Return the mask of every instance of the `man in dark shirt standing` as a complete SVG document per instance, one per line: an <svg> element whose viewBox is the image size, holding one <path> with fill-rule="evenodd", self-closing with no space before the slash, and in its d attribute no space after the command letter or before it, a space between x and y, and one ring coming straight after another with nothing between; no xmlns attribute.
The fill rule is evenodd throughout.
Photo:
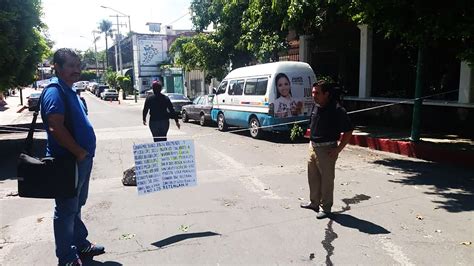
<svg viewBox="0 0 474 266"><path fill-rule="evenodd" d="M319 213L315 216L319 219L326 218L331 212L331 208L333 204L333 197L335 173L335 164L339 154L348 143L352 135L353 127L347 114L344 108L339 104L340 90L335 84L321 81L314 84L312 88L312 95L316 104L311 114L310 125L310 135L308 167L308 179L310 190L310 202L301 205L302 208L311 209ZM341 132L343 133L340 141L338 145ZM322 207L322 211L318 212L320 207Z"/></svg>
<svg viewBox="0 0 474 266"><path fill-rule="evenodd" d="M154 95L148 96L145 102L143 110L143 124L146 125L146 117L149 110L150 112L149 127L153 136L154 142L163 141L167 140L166 136L169 129L169 119L174 118L177 127L180 129L180 124L176 113L169 98L161 93L162 86L160 82L154 81L152 85L152 88Z"/></svg>

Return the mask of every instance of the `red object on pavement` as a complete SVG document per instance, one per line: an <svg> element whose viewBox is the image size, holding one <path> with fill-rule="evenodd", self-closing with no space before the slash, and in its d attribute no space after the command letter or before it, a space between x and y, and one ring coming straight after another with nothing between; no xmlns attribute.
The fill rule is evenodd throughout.
<svg viewBox="0 0 474 266"><path fill-rule="evenodd" d="M304 136L304 138L308 138L309 140L311 132L309 128L308 128L305 133Z"/></svg>

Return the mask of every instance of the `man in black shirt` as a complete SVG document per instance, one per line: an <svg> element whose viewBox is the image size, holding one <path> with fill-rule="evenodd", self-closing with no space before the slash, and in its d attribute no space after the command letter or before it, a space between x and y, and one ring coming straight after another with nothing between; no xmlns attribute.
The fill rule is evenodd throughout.
<svg viewBox="0 0 474 266"><path fill-rule="evenodd" d="M148 96L145 102L143 110L143 124L146 125L146 117L149 110L150 112L149 127L154 138L154 142L163 141L167 140L166 136L169 129L169 119L172 118L175 120L176 125L180 130L180 124L177 115L169 98L161 93L162 86L160 82L154 80L152 87L154 95Z"/></svg>
<svg viewBox="0 0 474 266"><path fill-rule="evenodd" d="M333 204L333 198L335 171L335 164L339 154L348 143L352 135L353 127L347 114L344 108L339 103L340 89L334 84L321 81L314 84L312 90L313 98L316 104L311 114L310 125L310 141L309 148L310 152L308 162L308 179L310 190L310 202L301 205L302 208L311 209L319 213L315 216L319 219L326 218L331 212L331 208ZM321 205L322 211L318 212ZM343 133L341 138L340 133Z"/></svg>

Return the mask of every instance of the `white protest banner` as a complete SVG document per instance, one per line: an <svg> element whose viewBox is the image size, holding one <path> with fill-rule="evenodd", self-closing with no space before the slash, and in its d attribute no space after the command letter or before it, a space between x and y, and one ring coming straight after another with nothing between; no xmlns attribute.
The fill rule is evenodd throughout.
<svg viewBox="0 0 474 266"><path fill-rule="evenodd" d="M197 185L195 162L195 156L193 140L178 140L174 141L167 141L143 144L137 144L133 146L138 194L141 195L159 191L163 189L172 189L182 187L194 186Z"/></svg>

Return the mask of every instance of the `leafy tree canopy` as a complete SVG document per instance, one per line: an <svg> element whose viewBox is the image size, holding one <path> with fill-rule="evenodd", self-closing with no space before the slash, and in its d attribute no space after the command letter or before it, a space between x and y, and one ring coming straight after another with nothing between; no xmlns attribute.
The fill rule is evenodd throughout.
<svg viewBox="0 0 474 266"><path fill-rule="evenodd" d="M175 41L170 48L170 53L174 55L175 63L188 71L193 70L193 69L206 71L213 76L220 78L222 78L225 73L225 69L227 57L224 53L221 43L217 42L215 34L209 34L201 33L191 37L181 37L175 40Z"/></svg>
<svg viewBox="0 0 474 266"><path fill-rule="evenodd" d="M0 12L0 49L2 52L0 54L0 90L4 90L11 87L22 86L33 83L37 69L37 65L50 54L52 42L44 37L43 31L47 28L40 20L41 12L41 0L21 0L19 1L2 1Z"/></svg>
<svg viewBox="0 0 474 266"><path fill-rule="evenodd" d="M91 81L97 79L96 72L92 70L82 70L81 73L80 80Z"/></svg>
<svg viewBox="0 0 474 266"><path fill-rule="evenodd" d="M126 95L128 94L132 94L134 93L132 83L130 76L126 75L127 76L117 75L116 78L117 83L120 88L122 89L123 96L124 98L122 99L126 99Z"/></svg>
<svg viewBox="0 0 474 266"><path fill-rule="evenodd" d="M457 51L460 59L474 62L474 6L471 0L460 0L452 2L440 1L435 2L423 0L318 0L314 1L300 0L274 0L270 1L258 0L193 0L191 4L192 20L196 30L202 31L212 25L215 31L207 37L196 36L184 41L189 45L177 44L180 48L181 64L187 64L187 60L191 60L188 66L197 66L204 70L215 65L203 62L213 62L224 70L230 61L233 68L244 66L254 61L265 62L278 60L278 52L286 48L286 36L289 30L294 30L298 34L318 35L330 29L341 22L346 23L352 21L362 24L368 24L387 37L391 37L401 40L401 45L406 46L430 45L440 42L447 43ZM215 44L220 53L208 53L198 44L204 38ZM191 41L194 37L200 41Z"/></svg>
<svg viewBox="0 0 474 266"><path fill-rule="evenodd" d="M106 70L105 77L106 83L110 85L111 87L116 88L118 86L117 79L117 73L111 69L110 68Z"/></svg>
<svg viewBox="0 0 474 266"><path fill-rule="evenodd" d="M247 9L244 11L241 25L242 33L238 46L251 52L253 57L254 57L260 62L278 61L278 52L281 51L287 47L286 42L287 31L283 27L283 21L286 15L285 6L281 5L274 5L269 1L251 0Z"/></svg>
<svg viewBox="0 0 474 266"><path fill-rule="evenodd" d="M217 47L220 53L216 54L208 54L203 51L201 52L207 57L216 57L205 60L208 62L219 62L219 69L216 69L216 74L221 75L227 67L231 61L233 68L247 65L252 59L252 55L243 45L239 45L240 39L243 33L241 25L243 13L246 11L250 2L242 0L227 1L221 0L193 0L191 4L191 9L193 14L192 19L195 27L198 31L202 31L213 24L215 31L207 37L207 40L215 43L213 49ZM201 39L195 42L200 44L204 40L202 36L197 35L193 38ZM193 48L200 48L199 44Z"/></svg>
<svg viewBox="0 0 474 266"><path fill-rule="evenodd" d="M85 65L94 65L95 67L96 59L96 55L94 51L90 49L89 49L85 51L82 56L82 64Z"/></svg>
<svg viewBox="0 0 474 266"><path fill-rule="evenodd" d="M375 29L383 33L388 37L394 37L399 38L404 42L416 46L422 45L427 46L440 41L447 41L450 45L458 50L459 58L467 61L474 62L474 6L471 0L445 1L401 0L386 0L382 1L374 0L355 0L351 1L342 1L341 7L357 22L371 25Z"/></svg>

